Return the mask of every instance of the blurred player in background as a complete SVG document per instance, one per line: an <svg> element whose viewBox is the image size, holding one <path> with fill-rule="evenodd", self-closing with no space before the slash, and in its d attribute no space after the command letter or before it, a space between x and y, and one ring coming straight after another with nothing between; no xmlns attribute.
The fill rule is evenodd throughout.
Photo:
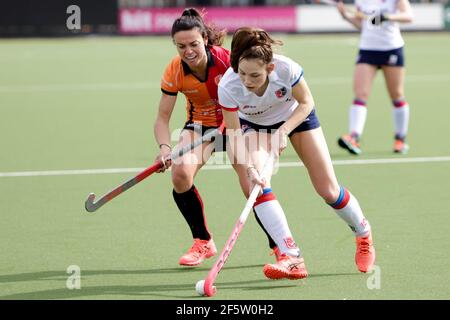
<svg viewBox="0 0 450 320"><path fill-rule="evenodd" d="M205 258L209 258L216 254L216 247L207 226L203 203L199 193L194 184L194 179L197 173L208 160L216 148L224 148L223 143L213 142L208 142L188 153L176 161L165 161L172 151L169 122L176 103L178 91L186 96L186 107L187 119L179 138L177 149L190 144L208 131L219 127L223 120L222 111L218 102L217 93L219 81L230 65L229 51L221 46L226 35L226 31L218 31L204 23L202 16L194 9L186 9L178 19L173 23L171 35L178 52L166 68L161 81L161 87L162 93L159 105L159 109L154 128L155 137L160 149L157 159L165 165L160 172L172 166L173 197L178 207L190 228L194 241L192 247L179 260L179 264L186 266L195 266L201 263ZM248 188L244 167L233 164L235 171L244 170L239 176L244 178L240 180L244 193L248 196ZM269 243L275 246L273 240L269 238Z"/></svg>
<svg viewBox="0 0 450 320"><path fill-rule="evenodd" d="M351 228L356 238L357 248L355 258L358 269L364 273L371 269L375 259L375 251L373 245L370 226L363 214L357 199L345 188L338 184L324 137L319 121L315 113L313 97L303 76L303 70L300 65L286 57L273 54L272 45L282 45L281 41L272 39L264 30L251 28L240 28L233 36L231 47L231 67L225 74L219 84L219 102L222 106L232 151L238 150L240 154L245 153L245 166L250 184L258 183L263 186L263 192L257 199L254 206L257 215L276 243L280 258L277 263L265 265L263 270L266 277L273 279L299 279L307 276L307 271L301 253L292 236L284 212L270 186L270 175L262 181L259 174L269 153L273 152L279 155L286 147L288 138L307 169L315 190ZM267 140L271 143L260 143Z"/></svg>
<svg viewBox="0 0 450 320"><path fill-rule="evenodd" d="M360 141L364 128L367 116L367 108L366 103L370 93L372 84L378 69L383 71L386 85L393 107L392 111L395 134L393 152L406 154L409 148L405 142L408 131L409 115L409 105L404 95L404 55L403 51L404 41L399 30L399 23L412 22L412 10L408 0L356 0L356 14L350 14L342 2L337 3L338 10L344 19L361 31L358 57L353 78L354 99L349 111L349 132L338 139L338 145L354 154L361 154Z"/></svg>

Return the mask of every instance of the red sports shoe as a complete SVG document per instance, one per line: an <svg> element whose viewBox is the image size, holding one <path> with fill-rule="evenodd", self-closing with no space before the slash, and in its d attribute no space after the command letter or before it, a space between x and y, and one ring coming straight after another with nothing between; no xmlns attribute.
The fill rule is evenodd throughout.
<svg viewBox="0 0 450 320"><path fill-rule="evenodd" d="M216 247L212 238L209 240L202 240L197 238L194 239L194 243L187 253L180 257L179 262L180 265L189 266L195 266L203 262L205 258L209 258L215 255L217 251Z"/></svg>
<svg viewBox="0 0 450 320"><path fill-rule="evenodd" d="M366 273L366 272L370 271L374 264L375 260L375 249L373 243L371 232L369 232L369 235L365 237L356 237L356 243L357 249L356 247L355 261L359 271Z"/></svg>
<svg viewBox="0 0 450 320"><path fill-rule="evenodd" d="M305 266L303 257L292 257L282 253L276 264L266 264L263 269L265 276L270 279L281 279L286 278L292 280L301 279L307 277L308 273Z"/></svg>

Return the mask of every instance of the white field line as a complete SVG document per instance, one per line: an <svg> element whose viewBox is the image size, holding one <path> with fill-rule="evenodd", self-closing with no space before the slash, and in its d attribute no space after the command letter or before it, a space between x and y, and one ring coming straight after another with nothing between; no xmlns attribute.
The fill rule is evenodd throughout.
<svg viewBox="0 0 450 320"><path fill-rule="evenodd" d="M0 93L31 92L59 92L82 91L93 91L140 90L156 89L160 87L160 82L136 82L134 83L107 83L63 84L47 84L25 85L0 85ZM434 75L407 75L405 79L406 82L443 82L450 80L450 74L436 74ZM318 85L324 85L345 84L353 82L351 76L347 77L306 78L309 84Z"/></svg>
<svg viewBox="0 0 450 320"><path fill-rule="evenodd" d="M82 91L96 91L101 90L105 91L126 90L137 90L152 89L159 88L160 84L155 82L138 82L134 83L99 83L71 84L51 84L29 85L0 85L0 92L3 93L26 92L59 92Z"/></svg>
<svg viewBox="0 0 450 320"><path fill-rule="evenodd" d="M40 171L5 172L0 172L0 178L7 177L23 177L46 176L84 175L104 174L123 173L136 173L145 169L143 168L112 168L110 169L94 169L72 170L62 170ZM369 165L390 164L413 163L423 163L446 162L450 162L450 156L442 156L438 157L426 157L404 158L368 159L356 160L336 160L332 161L334 166L345 165ZM227 164L216 165L212 164L211 165L207 165L202 169L207 170L226 170L231 169L231 165ZM304 163L298 162L280 162L278 167L302 167Z"/></svg>

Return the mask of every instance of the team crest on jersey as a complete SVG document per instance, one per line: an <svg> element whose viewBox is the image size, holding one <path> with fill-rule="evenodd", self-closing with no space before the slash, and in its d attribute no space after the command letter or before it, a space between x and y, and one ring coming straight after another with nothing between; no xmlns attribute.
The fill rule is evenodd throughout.
<svg viewBox="0 0 450 320"><path fill-rule="evenodd" d="M287 90L286 87L283 87L281 88L275 92L275 94L278 98L282 98L283 97L287 94Z"/></svg>
<svg viewBox="0 0 450 320"><path fill-rule="evenodd" d="M293 249L297 248L297 246L293 238L292 237L288 237L284 239L284 241L288 249Z"/></svg>

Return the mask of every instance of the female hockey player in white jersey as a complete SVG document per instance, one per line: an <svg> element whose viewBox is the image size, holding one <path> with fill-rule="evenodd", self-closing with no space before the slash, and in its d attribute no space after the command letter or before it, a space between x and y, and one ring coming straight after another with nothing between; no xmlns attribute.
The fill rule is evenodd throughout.
<svg viewBox="0 0 450 320"><path fill-rule="evenodd" d="M412 10L408 0L356 0L357 14L350 15L342 2L338 3L337 7L342 17L361 31L358 57L354 73L353 81L354 99L349 111L349 132L338 139L338 145L354 154L361 154L360 139L364 129L367 115L367 109L366 105L377 70L382 69L387 89L393 105L392 111L394 126L394 145L393 152L406 154L409 148L405 141L408 130L409 116L409 106L404 95L404 55L403 51L404 41L400 32L399 23L412 22Z"/></svg>
<svg viewBox="0 0 450 320"><path fill-rule="evenodd" d="M263 271L266 277L273 279L299 279L307 276L307 271L301 253L292 236L285 215L270 186L270 177L262 180L259 174L266 159L271 152L278 155L286 148L288 137L296 152L306 167L315 190L352 229L356 238L357 248L355 258L358 269L362 272L368 272L374 263L375 256L370 227L355 197L337 182L324 136L314 109L314 101L303 75L303 70L297 63L286 57L273 54L272 45L282 45L281 41L275 40L262 29L246 28L239 28L234 34L231 45L231 66L224 75L219 84L218 94L231 145L231 150L238 153L236 159L244 159L249 180L253 184L257 183L263 186L263 192L256 200L254 208L260 220L277 245L277 263L265 265Z"/></svg>

